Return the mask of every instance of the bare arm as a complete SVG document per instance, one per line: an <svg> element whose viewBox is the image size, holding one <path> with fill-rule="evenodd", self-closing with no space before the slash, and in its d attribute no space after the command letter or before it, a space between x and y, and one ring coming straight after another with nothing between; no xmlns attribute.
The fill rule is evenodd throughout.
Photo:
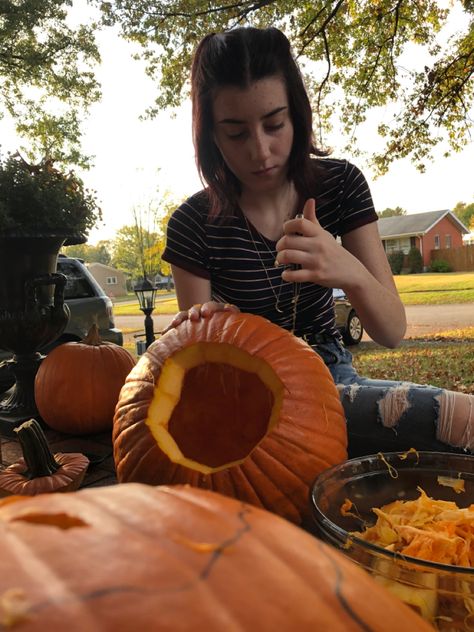
<svg viewBox="0 0 474 632"><path fill-rule="evenodd" d="M211 287L210 280L199 277L181 268L172 265L171 268L177 296L178 305L180 310L189 310L193 305L206 303L211 300Z"/></svg>
<svg viewBox="0 0 474 632"><path fill-rule="evenodd" d="M376 223L371 223L344 235L342 241L343 247L356 258L361 265L360 274L355 274L348 284L343 288L362 321L367 332L375 341L388 347L395 347L404 336L406 329L406 317L404 307L399 297L388 261L380 239Z"/></svg>

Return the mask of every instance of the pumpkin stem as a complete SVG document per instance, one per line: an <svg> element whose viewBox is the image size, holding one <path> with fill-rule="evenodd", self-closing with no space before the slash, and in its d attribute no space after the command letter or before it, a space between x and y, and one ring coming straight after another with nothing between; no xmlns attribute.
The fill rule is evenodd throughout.
<svg viewBox="0 0 474 632"><path fill-rule="evenodd" d="M44 433L39 423L34 419L30 419L17 428L14 429L18 436L27 468L24 474L25 478L32 479L54 474L60 467L51 451Z"/></svg>
<svg viewBox="0 0 474 632"><path fill-rule="evenodd" d="M96 346L103 344L103 343L99 335L99 330L97 324L93 323L89 330L87 335L82 342L89 345Z"/></svg>

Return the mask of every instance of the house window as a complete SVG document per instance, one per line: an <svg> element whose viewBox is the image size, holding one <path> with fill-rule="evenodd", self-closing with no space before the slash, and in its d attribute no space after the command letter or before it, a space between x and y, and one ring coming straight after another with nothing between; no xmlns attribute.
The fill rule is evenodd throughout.
<svg viewBox="0 0 474 632"><path fill-rule="evenodd" d="M386 247L385 249L387 254L398 251L402 251L404 254L408 254L410 247L410 238L403 239L386 239Z"/></svg>
<svg viewBox="0 0 474 632"><path fill-rule="evenodd" d="M451 248L452 244L451 239L451 235L447 234L446 236L445 234L445 248Z"/></svg>
<svg viewBox="0 0 474 632"><path fill-rule="evenodd" d="M106 277L106 284L109 285L116 285L117 283L117 277L115 276L111 277Z"/></svg>
<svg viewBox="0 0 474 632"><path fill-rule="evenodd" d="M440 249L440 236L438 235L434 235L434 248L436 249Z"/></svg>

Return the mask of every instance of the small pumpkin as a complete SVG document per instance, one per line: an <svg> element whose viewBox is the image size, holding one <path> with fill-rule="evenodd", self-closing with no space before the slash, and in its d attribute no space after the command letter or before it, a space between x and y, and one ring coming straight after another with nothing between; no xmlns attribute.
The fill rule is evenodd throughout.
<svg viewBox="0 0 474 632"><path fill-rule="evenodd" d="M51 492L65 492L77 490L81 484L89 464L89 459L81 453L60 453L52 454L43 431L39 424L34 418L25 422L15 429L23 452L23 458L0 472L0 497L12 495L33 495Z"/></svg>
<svg viewBox="0 0 474 632"><path fill-rule="evenodd" d="M368 630L375 632L429 632L433 628L341 553L281 518L259 509L215 493L186 486L158 487L129 484L87 489L67 494L49 494L27 499L17 497L8 503L0 501L0 558L2 562L0 591L4 611L7 595L15 599L16 629L26 632L51 630L128 632L134 630L168 632L187 631L312 632L316 631L353 632Z"/></svg>
<svg viewBox="0 0 474 632"><path fill-rule="evenodd" d="M121 346L100 340L97 325L94 324L83 341L65 343L54 348L41 363L35 379L35 401L41 417L49 427L61 432L78 435L104 432L112 428L114 412L120 390L128 374L135 364L135 360L131 354Z"/></svg>
<svg viewBox="0 0 474 632"><path fill-rule="evenodd" d="M120 395L114 421L113 437L116 471L119 482L140 482L154 485L184 483L211 489L266 508L299 524L308 517L310 486L319 472L346 459L347 437L345 419L337 389L329 371L319 356L302 340L260 316L231 312L218 312L211 317L193 321L187 320L150 346L128 377Z"/></svg>

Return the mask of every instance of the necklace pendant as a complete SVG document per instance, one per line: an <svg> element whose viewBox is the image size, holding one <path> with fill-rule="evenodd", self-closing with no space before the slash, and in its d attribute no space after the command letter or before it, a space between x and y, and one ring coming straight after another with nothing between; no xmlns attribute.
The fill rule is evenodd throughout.
<svg viewBox="0 0 474 632"><path fill-rule="evenodd" d="M275 310L280 314L284 313L282 309L277 305L275 305Z"/></svg>

